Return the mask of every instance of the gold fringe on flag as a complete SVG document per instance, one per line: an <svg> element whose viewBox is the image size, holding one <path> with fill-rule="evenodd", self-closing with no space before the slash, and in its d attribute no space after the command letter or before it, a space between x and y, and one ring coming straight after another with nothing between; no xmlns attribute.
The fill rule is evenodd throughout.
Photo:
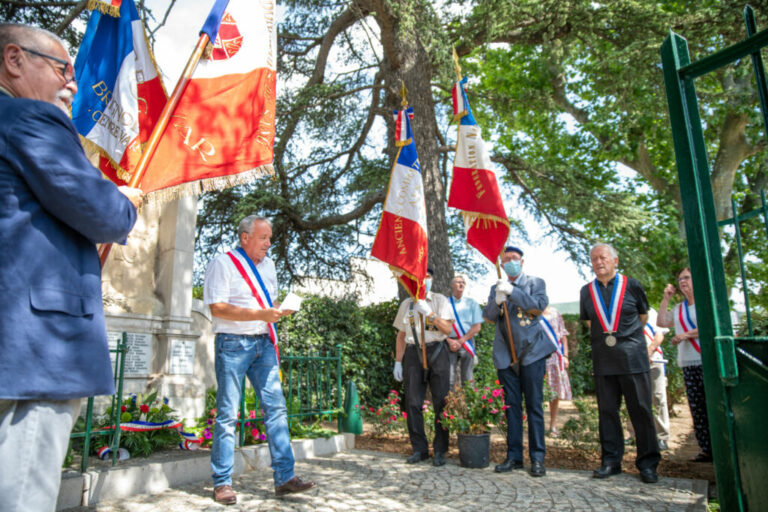
<svg viewBox="0 0 768 512"><path fill-rule="evenodd" d="M89 0L86 8L89 10L96 10L103 14L105 14L116 18L120 18L120 5L112 5L101 0Z"/></svg>
<svg viewBox="0 0 768 512"><path fill-rule="evenodd" d="M145 202L156 203L161 203L171 201L185 196L198 195L205 191L210 191L221 190L244 184L250 183L257 179L275 174L273 164L267 164L253 169L236 174L199 180L170 187L148 193L145 197Z"/></svg>
<svg viewBox="0 0 768 512"><path fill-rule="evenodd" d="M496 223L499 222L509 227L510 224L508 219L498 217L498 216L475 212L464 211L460 211L464 221L465 230L468 230L473 224L477 223L478 228L486 229L492 225L495 227Z"/></svg>

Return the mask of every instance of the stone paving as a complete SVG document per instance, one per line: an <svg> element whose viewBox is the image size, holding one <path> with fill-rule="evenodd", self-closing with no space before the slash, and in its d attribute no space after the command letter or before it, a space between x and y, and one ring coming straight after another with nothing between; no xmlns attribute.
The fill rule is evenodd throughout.
<svg viewBox="0 0 768 512"><path fill-rule="evenodd" d="M317 481L318 488L303 494L280 498L274 496L271 472L251 471L234 480L233 486L238 494L238 504L226 507L212 501L212 483L208 481L171 489L156 495L139 495L117 501L103 502L91 507L73 508L68 511L134 512L219 511L316 511L320 512L418 510L441 511L492 511L512 507L516 510L561 511L706 511L706 481L661 477L657 484L643 484L637 475L622 474L603 480L591 479L591 472L549 469L544 478L532 478L526 470L500 474L494 473L492 467L484 469L466 469L459 466L457 460L449 459L445 467L434 468L429 460L417 465L406 465L402 456L361 450L353 450L329 456L304 460L296 463L296 473L303 478Z"/></svg>

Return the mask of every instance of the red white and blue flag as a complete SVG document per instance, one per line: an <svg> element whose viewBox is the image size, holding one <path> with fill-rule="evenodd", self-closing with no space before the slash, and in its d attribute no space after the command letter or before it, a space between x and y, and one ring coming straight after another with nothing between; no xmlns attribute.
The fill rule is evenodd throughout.
<svg viewBox="0 0 768 512"><path fill-rule="evenodd" d="M258 177L273 173L273 147L275 132L277 42L275 0L216 0L200 32L207 34L213 45L199 62L176 107L139 186L146 192L174 187L164 195L171 197L181 194L194 194L204 190L220 189L249 182Z"/></svg>
<svg viewBox="0 0 768 512"><path fill-rule="evenodd" d="M509 233L509 223L501 196L496 176L493 170L489 154L481 135L481 131L472 114L464 86L467 81L466 77L453 86L453 104L454 118L459 120L456 152L452 179L449 193L448 206L461 210L465 223L468 243L491 261L495 262L500 255L506 243Z"/></svg>
<svg viewBox="0 0 768 512"><path fill-rule="evenodd" d="M166 102L166 94L146 39L144 28L132 0L107 2L92 2L94 8L74 64L78 88L72 107L73 121L87 148L99 153L99 167L105 175L117 184L126 184L141 156L143 143L147 140ZM113 13L114 8L119 9L119 13Z"/></svg>
<svg viewBox="0 0 768 512"><path fill-rule="evenodd" d="M395 112L397 155L392 170L381 221L372 248L371 255L388 264L402 284L414 299L425 299L425 280L427 271L428 245L425 198L421 170L410 124L414 112L411 107Z"/></svg>

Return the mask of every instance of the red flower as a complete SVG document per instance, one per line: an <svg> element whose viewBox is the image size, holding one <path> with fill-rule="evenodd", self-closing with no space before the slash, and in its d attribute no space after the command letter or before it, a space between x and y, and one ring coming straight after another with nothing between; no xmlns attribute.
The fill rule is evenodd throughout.
<svg viewBox="0 0 768 512"><path fill-rule="evenodd" d="M121 412L125 412L127 411L127 407L124 405L122 406L121 407Z"/></svg>
<svg viewBox="0 0 768 512"><path fill-rule="evenodd" d="M407 414L404 410L402 413L402 417L405 419L407 419Z"/></svg>
<svg viewBox="0 0 768 512"><path fill-rule="evenodd" d="M494 381L496 385L500 385L500 381L498 379Z"/></svg>
<svg viewBox="0 0 768 512"><path fill-rule="evenodd" d="M148 405L144 404L143 403L140 407L140 411L143 413L148 413L150 409Z"/></svg>

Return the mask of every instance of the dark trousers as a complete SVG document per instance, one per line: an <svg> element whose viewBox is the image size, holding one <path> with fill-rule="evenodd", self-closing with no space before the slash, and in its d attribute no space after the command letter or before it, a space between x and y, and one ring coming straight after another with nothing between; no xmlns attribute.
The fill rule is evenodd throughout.
<svg viewBox="0 0 768 512"><path fill-rule="evenodd" d="M711 455L712 453L705 394L702 365L696 366L682 367L688 401L693 421L695 436L702 452Z"/></svg>
<svg viewBox="0 0 768 512"><path fill-rule="evenodd" d="M650 372L603 376L594 375L599 415L599 433L602 451L602 464L620 467L624 452L624 439L619 411L623 395L635 434L637 449L636 467L640 470L651 468L655 470L659 462L660 458L652 410L652 398Z"/></svg>
<svg viewBox="0 0 768 512"><path fill-rule="evenodd" d="M522 398L525 397L526 412L528 420L528 440L529 456L531 461L544 462L545 454L545 425L542 405L543 399L543 387L547 358L544 357L529 365L520 367L520 376L516 375L511 368L498 369L497 373L505 394L507 429L507 459L523 462L523 449Z"/></svg>
<svg viewBox="0 0 768 512"><path fill-rule="evenodd" d="M423 370L416 347L412 345L407 345L403 359L404 381L408 430L410 439L414 452L428 453L428 440L426 439L422 407L425 399L427 384L430 388L435 419L433 448L435 453L446 453L449 443L449 433L438 420L441 416L445 403L445 398L450 389L450 367L447 347L443 346L436 358L432 359L433 354L439 345L444 345L444 341L427 344L427 358L428 364L427 383L423 379Z"/></svg>

